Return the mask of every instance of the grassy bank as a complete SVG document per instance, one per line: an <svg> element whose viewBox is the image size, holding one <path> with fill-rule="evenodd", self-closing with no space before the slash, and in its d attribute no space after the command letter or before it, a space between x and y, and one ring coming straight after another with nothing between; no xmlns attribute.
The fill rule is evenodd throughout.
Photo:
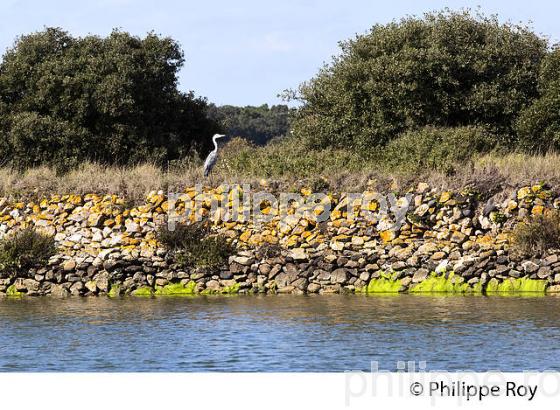
<svg viewBox="0 0 560 410"><path fill-rule="evenodd" d="M492 153L474 157L467 161L459 162L449 162L445 172L409 162L401 164L389 163L377 157L365 158L354 152L333 149L309 150L293 141L276 142L263 147L256 147L236 139L227 144L220 152L219 160L209 179L205 180L202 175L202 161L195 157L169 164L167 170L148 163L123 167L86 163L64 174L59 174L52 168L40 167L19 171L8 168L0 168L0 195L5 196L38 196L50 193L117 193L135 201L142 201L150 190L179 190L202 181L210 185L225 183L250 183L257 187L266 180L266 186L285 191L296 190L305 185L316 191L327 190L359 191L366 189L406 189L421 181L443 189L461 188L470 185L483 192L505 190L511 187L544 181L555 184L560 182L560 154L532 155L509 153Z"/></svg>

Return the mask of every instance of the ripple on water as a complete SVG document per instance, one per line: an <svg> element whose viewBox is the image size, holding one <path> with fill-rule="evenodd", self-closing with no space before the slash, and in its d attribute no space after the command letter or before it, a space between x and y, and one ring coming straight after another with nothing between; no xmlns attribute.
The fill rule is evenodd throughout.
<svg viewBox="0 0 560 410"><path fill-rule="evenodd" d="M428 370L501 370L505 371L540 370L560 370L560 358L555 347L560 337L560 298L550 297L543 298L459 296L454 297L401 295L395 297L344 295L314 296L288 296L275 296L167 298L146 299L70 298L62 300L46 298L0 299L0 371L322 371L369 370L372 361L377 361L381 369L394 370L398 360L427 361Z"/></svg>

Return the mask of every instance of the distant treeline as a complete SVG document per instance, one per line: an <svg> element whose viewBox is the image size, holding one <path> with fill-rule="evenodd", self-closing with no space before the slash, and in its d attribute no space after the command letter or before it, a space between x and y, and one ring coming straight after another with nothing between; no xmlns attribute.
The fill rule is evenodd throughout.
<svg viewBox="0 0 560 410"><path fill-rule="evenodd" d="M285 105L273 105L269 107L267 104L259 106L246 106L242 107L229 105L217 106L211 103L208 108L209 117L219 123L229 135L245 138L255 144L259 145L263 145L273 138L287 135L290 127L290 120L296 110Z"/></svg>

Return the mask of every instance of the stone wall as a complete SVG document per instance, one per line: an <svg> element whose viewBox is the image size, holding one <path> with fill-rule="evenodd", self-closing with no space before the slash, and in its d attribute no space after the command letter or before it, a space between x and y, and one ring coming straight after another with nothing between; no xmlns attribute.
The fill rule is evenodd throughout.
<svg viewBox="0 0 560 410"><path fill-rule="evenodd" d="M358 208L353 218L348 218L348 196L329 194L334 208L327 221L319 222L314 218L292 212L280 225L278 215L258 226L249 221L239 222L224 221L223 213L212 219L215 230L229 237L236 249L228 264L217 270L180 268L156 240L157 225L165 223L170 204L163 192L152 192L141 207L128 205L125 200L114 195L56 195L37 201L16 202L6 198L0 199L0 237L17 229L31 225L54 236L59 253L44 266L40 266L16 277L0 271L0 295L150 295L230 293L445 292L463 292L485 293L519 291L554 292L560 291L560 250L551 250L541 257L524 258L511 251L511 227L529 215L538 215L560 206L560 195L545 184L519 188L506 198L497 197L481 199L481 195L468 189L456 192L440 191L420 183L415 189L395 198L408 204L404 221L398 228L385 229L384 218L378 203L372 203L368 210L374 219L366 219ZM210 217L210 198L231 199L231 192L219 187L198 193L192 187L180 195L175 209L199 198L203 204L202 216ZM264 214L275 214L276 210L262 209ZM302 197L311 195L309 190L302 189Z"/></svg>

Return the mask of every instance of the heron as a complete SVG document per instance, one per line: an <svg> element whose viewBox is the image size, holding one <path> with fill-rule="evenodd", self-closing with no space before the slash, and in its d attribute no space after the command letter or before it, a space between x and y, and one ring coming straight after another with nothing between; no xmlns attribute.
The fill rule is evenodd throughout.
<svg viewBox="0 0 560 410"><path fill-rule="evenodd" d="M217 159L218 147L217 139L225 137L227 135L219 134L215 134L212 138L212 140L214 144L214 150L210 152L205 161L204 166L204 176L207 177L215 164Z"/></svg>

